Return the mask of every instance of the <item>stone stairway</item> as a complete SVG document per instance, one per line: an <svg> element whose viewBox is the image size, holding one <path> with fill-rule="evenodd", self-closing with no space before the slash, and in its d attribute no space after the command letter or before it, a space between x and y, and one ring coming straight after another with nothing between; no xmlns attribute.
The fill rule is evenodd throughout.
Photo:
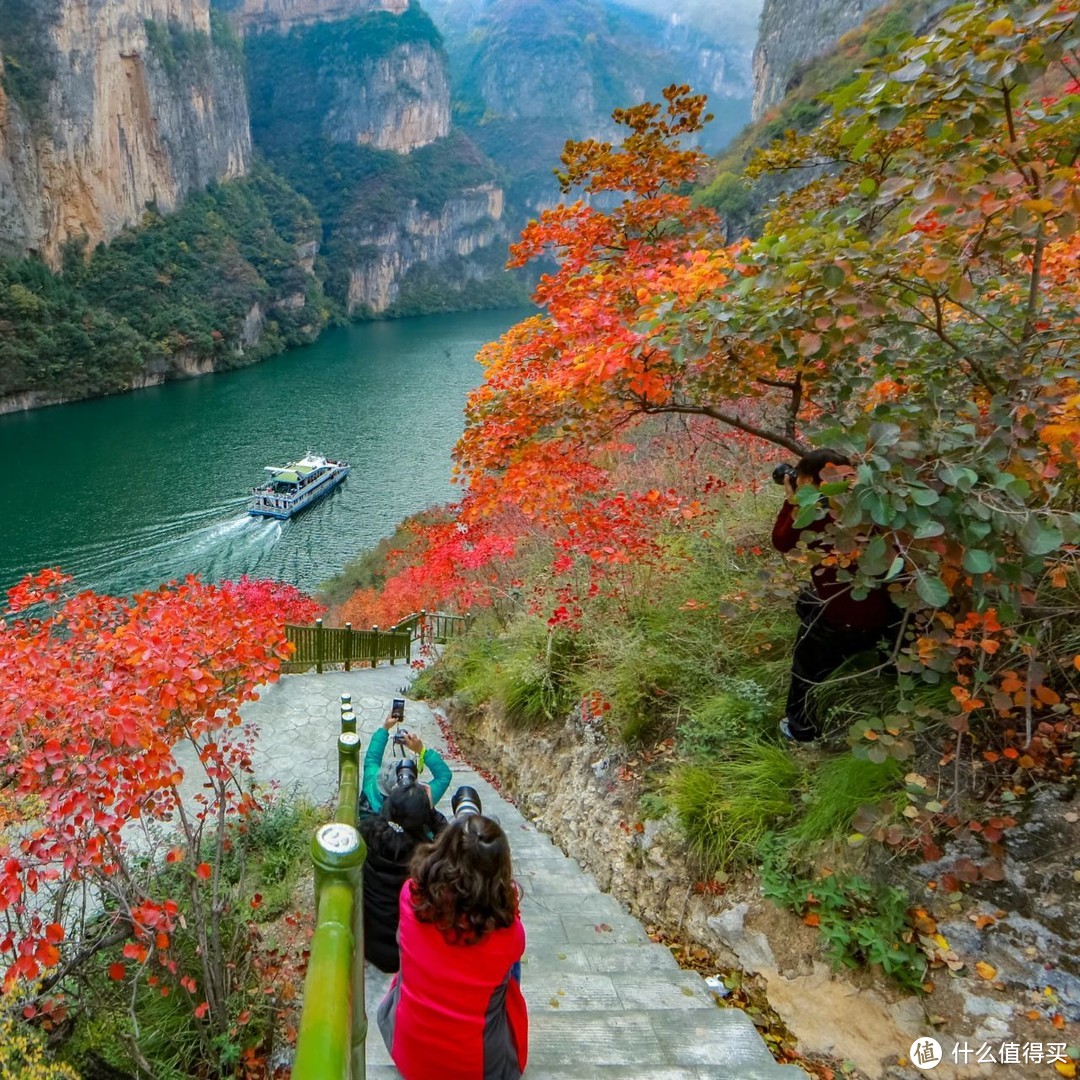
<svg viewBox="0 0 1080 1080"><path fill-rule="evenodd" d="M649 940L640 922L625 913L618 901L600 891L593 880L467 764L445 753L445 745L430 709L421 702L407 702L405 727L420 734L425 743L441 750L455 773L452 789L462 782L478 789L486 812L500 821L511 842L515 876L523 888L522 915L528 943L522 966L522 987L529 1009L530 1035L527 1080L787 1080L806 1076L799 1067L777 1065L750 1019L739 1009L720 1007L698 973L680 969L668 949ZM255 757L257 773L297 784L318 802L329 798L336 773L336 736L341 692L351 693L364 746L409 677L408 669L385 667L345 673L285 677L243 712L262 729ZM368 1080L387 1080L397 1076L375 1024L373 1015L390 977L366 965L366 1002L369 1020L367 1071Z"/></svg>

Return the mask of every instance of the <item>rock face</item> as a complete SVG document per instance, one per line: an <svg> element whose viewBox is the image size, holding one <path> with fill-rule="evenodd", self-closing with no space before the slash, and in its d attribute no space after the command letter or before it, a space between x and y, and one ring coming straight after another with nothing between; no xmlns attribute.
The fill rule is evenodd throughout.
<svg viewBox="0 0 1080 1080"><path fill-rule="evenodd" d="M408 8L408 0L243 0L238 12L240 23L245 30L274 30L278 32L287 31L293 27L321 22L330 22L369 12L382 10L399 15Z"/></svg>
<svg viewBox="0 0 1080 1080"><path fill-rule="evenodd" d="M358 229L349 237L372 252L371 258L350 271L347 304L349 313L363 307L373 314L379 314L391 306L398 297L401 281L411 268L422 263L437 264L452 256L468 257L503 234L500 224L503 202L501 190L490 184L465 191L447 201L437 214L423 211L414 203L392 222L372 230Z"/></svg>
<svg viewBox="0 0 1080 1080"><path fill-rule="evenodd" d="M784 97L790 80L801 65L829 50L846 31L861 24L870 12L883 5L888 0L766 0L762 11L758 39L753 55L754 92L752 106L752 119L758 120L765 111Z"/></svg>
<svg viewBox="0 0 1080 1080"><path fill-rule="evenodd" d="M341 94L326 116L324 128L331 139L338 142L351 141L406 153L446 136L450 130L450 93L445 66L436 52L430 48L402 45L389 55L372 62L351 92Z"/></svg>
<svg viewBox="0 0 1080 1080"><path fill-rule="evenodd" d="M567 139L621 139L623 133L612 120L612 111L646 101L660 101L664 86L686 83L709 96L709 109L716 117L701 135L702 147L714 152L741 129L748 119L752 85L750 46L727 36L718 10L708 32L684 19L685 0L653 4L654 10L637 10L613 0L435 0L426 3L443 36L454 76L456 120L504 174L512 229L560 199L552 174Z"/></svg>
<svg viewBox="0 0 1080 1080"><path fill-rule="evenodd" d="M493 168L467 139L451 131L450 89L446 58L438 31L421 8L356 1L340 19L331 17L338 7L326 8L326 21L302 22L294 9L291 29L266 28L266 20L250 21L250 0L244 10L253 138L261 151L313 204L323 223L323 246L334 296L350 311L376 315L392 307L401 293L402 279L414 268L435 279L448 259L454 263L454 288L486 274L471 256L504 236L502 191L493 184ZM272 8L283 0L266 0Z"/></svg>
<svg viewBox="0 0 1080 1080"><path fill-rule="evenodd" d="M167 211L180 205L187 193L213 181L245 174L252 153L240 53L211 40L209 0L56 0L48 14L40 14L36 28L21 27L19 66L45 72L36 98L8 76L0 84L0 253L14 255L37 253L56 266L64 242L84 235L91 245L108 239L138 219L148 201ZM0 28L8 56L11 31Z"/></svg>

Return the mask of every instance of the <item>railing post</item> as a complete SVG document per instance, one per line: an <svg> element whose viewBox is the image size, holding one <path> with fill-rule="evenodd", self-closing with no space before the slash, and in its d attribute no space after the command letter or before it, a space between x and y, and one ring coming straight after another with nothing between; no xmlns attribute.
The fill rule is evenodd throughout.
<svg viewBox="0 0 1080 1080"><path fill-rule="evenodd" d="M343 717L347 713L351 713L352 711L351 693L342 693L340 696L340 713Z"/></svg>
<svg viewBox="0 0 1080 1080"><path fill-rule="evenodd" d="M342 712L340 720L342 733L355 733L357 729L357 722L355 714L351 710L347 712Z"/></svg>
<svg viewBox="0 0 1080 1080"><path fill-rule="evenodd" d="M315 623L316 629L316 670L318 674L323 674L324 650L323 621L320 617Z"/></svg>
<svg viewBox="0 0 1080 1080"><path fill-rule="evenodd" d="M351 670L352 629L351 622L345 622L344 642L345 660L344 667L346 672Z"/></svg>
<svg viewBox="0 0 1080 1080"><path fill-rule="evenodd" d="M421 609L420 614L419 625L420 635L419 633L420 643L422 648L426 644L427 622L427 614L426 609Z"/></svg>
<svg viewBox="0 0 1080 1080"><path fill-rule="evenodd" d="M355 929L362 926L361 870L367 849L355 826L336 822L320 827L311 845L315 874L317 923L311 943L297 1047L292 1074L295 1080L325 1080L349 1077L360 1080L365 1076L364 1045L366 1038L366 1017L363 1004L363 959ZM342 1003L350 1001L350 1019L342 1023Z"/></svg>
<svg viewBox="0 0 1080 1080"><path fill-rule="evenodd" d="M351 717L353 726L353 730L343 730L338 739L338 781L339 787L337 808L334 819L338 822L355 826L357 822L357 812L359 796L359 770L360 736L355 730L355 717ZM346 723L343 716L343 728Z"/></svg>
<svg viewBox="0 0 1080 1080"><path fill-rule="evenodd" d="M378 625L373 624L372 629L373 635L372 658L372 668L378 667L380 639Z"/></svg>

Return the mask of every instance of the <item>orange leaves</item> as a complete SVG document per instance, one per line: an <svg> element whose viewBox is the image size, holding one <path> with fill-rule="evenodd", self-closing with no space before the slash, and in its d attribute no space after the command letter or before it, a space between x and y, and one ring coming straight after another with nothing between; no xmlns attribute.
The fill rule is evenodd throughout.
<svg viewBox="0 0 1080 1080"><path fill-rule="evenodd" d="M200 880L209 880L212 875L212 867L207 863L203 862L196 867L195 874Z"/></svg>

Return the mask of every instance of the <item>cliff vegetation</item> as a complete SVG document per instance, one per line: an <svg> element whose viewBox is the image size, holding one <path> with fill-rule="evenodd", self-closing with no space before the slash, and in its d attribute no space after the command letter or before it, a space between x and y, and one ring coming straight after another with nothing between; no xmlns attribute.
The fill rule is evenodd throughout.
<svg viewBox="0 0 1080 1080"><path fill-rule="evenodd" d="M606 0L573 0L555 5L536 0L497 0L493 4L468 0L441 0L427 5L445 36L453 80L455 120L501 168L512 216L518 225L559 196L550 170L566 138L609 137L614 133L609 117L614 108L654 95L671 82L689 82L710 95L715 119L698 137L710 150L722 147L748 119L751 90L750 43L730 37L713 12L711 20L696 10L696 26L679 17L688 4L665 5L666 10L647 10L648 4L627 5Z"/></svg>
<svg viewBox="0 0 1080 1080"><path fill-rule="evenodd" d="M297 250L313 243L319 222L310 205L267 169L258 167L248 179L217 185L191 197L181 210L168 216L148 208L139 225L98 248L86 259L79 243L67 247L62 273L55 273L36 260L0 260L0 397L13 399L28 395L43 403L119 391L183 372L189 363L209 360L217 370L244 364L287 346L311 339L331 318L333 309L324 296L318 279L306 271Z"/></svg>
<svg viewBox="0 0 1080 1080"><path fill-rule="evenodd" d="M768 203L784 191L808 179L806 174L746 176L746 168L758 150L785 142L812 129L828 111L822 96L852 81L858 71L882 62L899 48L942 6L940 0L890 0L869 14L861 25L844 33L824 54L798 65L789 78L787 90L782 99L746 128L716 157L708 182L703 185L699 198L703 204L717 211L724 219L729 239L758 232L763 223Z"/></svg>

